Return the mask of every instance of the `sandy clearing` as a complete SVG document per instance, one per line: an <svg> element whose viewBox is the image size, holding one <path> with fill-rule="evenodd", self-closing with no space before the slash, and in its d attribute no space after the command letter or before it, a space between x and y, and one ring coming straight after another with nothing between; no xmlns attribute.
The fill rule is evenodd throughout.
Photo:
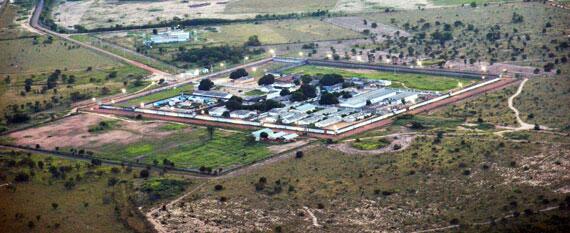
<svg viewBox="0 0 570 233"><path fill-rule="evenodd" d="M118 129L100 133L88 133L88 127L95 125L107 118L103 116L91 114L80 114L73 116L42 126L12 133L8 136L13 138L15 143L19 145L23 145L34 146L38 143L42 148L51 149L58 147L82 147L95 148L107 144L127 144L135 142L144 138L157 138L166 136L172 133L157 130L157 128L167 123L155 122L120 121Z"/></svg>
<svg viewBox="0 0 570 233"><path fill-rule="evenodd" d="M217 0L184 1L170 0L152 2L146 1L121 2L112 0L87 0L79 2L65 2L57 6L52 15L57 23L65 27L73 27L73 25L79 24L87 27L87 28L112 26L116 24L129 25L139 25L167 20L177 17L183 19L208 18L236 19L241 18L255 17L255 14L230 14L224 13L227 4L218 4L223 1ZM194 6L210 2L210 4L198 7Z"/></svg>
<svg viewBox="0 0 570 233"><path fill-rule="evenodd" d="M431 8L436 7L427 0L408 0L404 1L400 0L368 0L364 1L358 0L339 0L335 6L334 11L340 11L353 13L357 12L370 11L377 11L383 8L389 7L401 9L417 9L418 6L422 6L424 8Z"/></svg>
<svg viewBox="0 0 570 233"><path fill-rule="evenodd" d="M282 153L295 148L299 148L306 145L311 142L315 140L313 139L307 139L305 140L300 140L295 142L284 144L273 145L268 147L269 150L274 154Z"/></svg>
<svg viewBox="0 0 570 233"><path fill-rule="evenodd" d="M404 150L408 148L413 142L416 136L408 134L394 134L390 135L365 138L361 138L364 139L390 138L392 140L390 145L384 147L376 150L360 150L355 148L351 146L351 142L355 139L348 140L342 143L334 144L330 145L329 148L337 150L350 155L356 154L373 155L392 152L396 152ZM396 144L400 144L401 148L397 150L392 149Z"/></svg>

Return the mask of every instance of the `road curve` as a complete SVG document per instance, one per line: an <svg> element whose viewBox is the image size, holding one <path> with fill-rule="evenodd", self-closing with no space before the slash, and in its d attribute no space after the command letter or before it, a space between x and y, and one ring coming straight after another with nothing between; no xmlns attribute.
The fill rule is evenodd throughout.
<svg viewBox="0 0 570 233"><path fill-rule="evenodd" d="M69 41L73 43L78 44L101 54L103 54L122 61L140 68L146 70L152 74L157 75L162 75L166 76L171 74L157 69L136 61L129 59L107 51L85 43L73 39L68 35L55 32L47 28L45 28L39 23L39 19L44 7L45 0L40 0L36 5L30 21L30 26L38 30L61 39Z"/></svg>

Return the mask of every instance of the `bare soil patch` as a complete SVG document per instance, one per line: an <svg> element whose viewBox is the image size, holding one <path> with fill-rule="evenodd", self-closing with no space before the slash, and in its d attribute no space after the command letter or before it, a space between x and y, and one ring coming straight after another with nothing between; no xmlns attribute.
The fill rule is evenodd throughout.
<svg viewBox="0 0 570 233"><path fill-rule="evenodd" d="M158 138L167 136L173 132L161 131L159 128L167 123L157 122L127 121L119 121L116 127L107 131L99 133L94 133L88 132L89 127L95 125L104 120L109 120L102 116L90 114L80 114L80 115L69 117L40 127L27 129L9 134L9 137L13 138L15 143L19 145L23 145L34 146L38 143L42 148L51 149L58 147L81 147L87 145L91 148L111 143L118 144L129 144L145 138Z"/></svg>
<svg viewBox="0 0 570 233"><path fill-rule="evenodd" d="M385 136L371 137L374 138L388 138L391 140L390 144L386 146L379 149L373 150L362 150L355 148L351 145L352 140L348 140L342 143L330 145L329 148L337 150L347 154L361 154L370 155L402 151L409 147L413 142L415 138L415 135L389 135ZM395 150L396 145L400 145L400 148Z"/></svg>

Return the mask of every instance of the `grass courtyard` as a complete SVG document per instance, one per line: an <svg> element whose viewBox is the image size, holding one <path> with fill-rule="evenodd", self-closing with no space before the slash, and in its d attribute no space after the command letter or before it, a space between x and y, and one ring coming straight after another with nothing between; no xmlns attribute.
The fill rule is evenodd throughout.
<svg viewBox="0 0 570 233"><path fill-rule="evenodd" d="M476 80L459 78L426 75L403 73L397 73L366 70L355 70L319 66L307 65L286 70L285 73L297 73L311 75L328 74L332 73L339 74L346 78L358 77L359 78L388 80L392 81L392 87L402 88L408 88L420 90L442 91L446 91L457 88L461 85L466 86L476 82Z"/></svg>
<svg viewBox="0 0 570 233"><path fill-rule="evenodd" d="M138 107L142 103L147 104L179 95L182 93L189 94L191 94L194 89L193 85L184 85L173 89L173 88L166 90L147 95L136 98L120 103L116 104L119 106L126 107L130 107L134 106Z"/></svg>

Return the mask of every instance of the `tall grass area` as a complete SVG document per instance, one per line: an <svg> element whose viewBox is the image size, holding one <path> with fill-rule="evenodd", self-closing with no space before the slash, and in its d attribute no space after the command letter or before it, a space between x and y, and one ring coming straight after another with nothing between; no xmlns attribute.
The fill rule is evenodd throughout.
<svg viewBox="0 0 570 233"><path fill-rule="evenodd" d="M355 77L367 79L377 79L393 81L392 87L417 89L418 90L445 91L451 90L459 87L459 83L464 86L477 82L475 81L477 80L449 77L415 74L393 72L385 72L369 70L355 70L319 66L307 65L290 69L283 71L286 73L297 73L310 75L329 74L333 73L335 74L339 74L346 78L350 78Z"/></svg>
<svg viewBox="0 0 570 233"><path fill-rule="evenodd" d="M1 183L13 183L7 187L2 187L0 194L0 208L3 212L0 216L0 229L5 232L131 232L135 229L142 232L148 231L143 219L136 212L136 207L129 200L129 195L134 192L133 184L143 181L133 178L133 174L138 173L138 169L129 171L125 168L104 166L93 166L86 162L69 160L43 155L28 155L19 152L13 153L2 149L0 153Z"/></svg>

